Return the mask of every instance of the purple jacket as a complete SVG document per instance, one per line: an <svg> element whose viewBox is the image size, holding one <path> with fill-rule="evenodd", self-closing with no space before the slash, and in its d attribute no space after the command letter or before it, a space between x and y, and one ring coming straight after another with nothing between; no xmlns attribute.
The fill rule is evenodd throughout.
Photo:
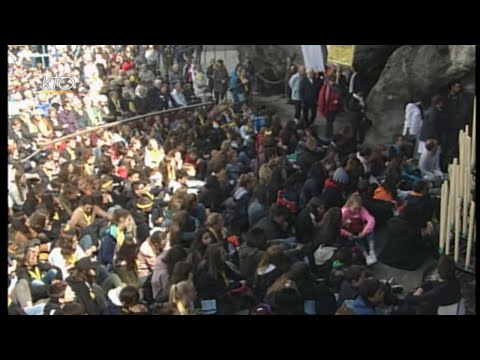
<svg viewBox="0 0 480 360"><path fill-rule="evenodd" d="M58 119L62 125L63 125L67 124L68 126L67 131L71 133L74 132L79 129L78 121L77 120L73 112L73 111L68 112L64 111L60 111L58 115Z"/></svg>

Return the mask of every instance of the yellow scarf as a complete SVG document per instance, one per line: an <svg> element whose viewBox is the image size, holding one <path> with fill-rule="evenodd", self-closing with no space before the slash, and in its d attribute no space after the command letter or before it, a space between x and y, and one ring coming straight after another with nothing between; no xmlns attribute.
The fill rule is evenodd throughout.
<svg viewBox="0 0 480 360"><path fill-rule="evenodd" d="M125 233L117 228L116 229L116 235L117 243L119 248L121 247L125 239Z"/></svg>
<svg viewBox="0 0 480 360"><path fill-rule="evenodd" d="M67 265L74 265L77 260L77 254L76 252L69 256L66 256L65 259Z"/></svg>
<svg viewBox="0 0 480 360"><path fill-rule="evenodd" d="M179 311L180 315L188 315L188 313L185 307L182 303L183 302L180 301L176 302L177 307Z"/></svg>
<svg viewBox="0 0 480 360"><path fill-rule="evenodd" d="M34 271L28 271L33 281L34 280L42 280L41 278L41 274L39 269L37 265L33 270Z"/></svg>
<svg viewBox="0 0 480 360"><path fill-rule="evenodd" d="M13 302L11 298L9 296L8 299L8 306L9 308L12 303Z"/></svg>
<svg viewBox="0 0 480 360"><path fill-rule="evenodd" d="M120 104L119 99L114 100L112 97L111 101L112 99L112 102L114 105L117 111L117 112L121 112L121 108Z"/></svg>
<svg viewBox="0 0 480 360"><path fill-rule="evenodd" d="M87 285L89 289L89 294L92 300L95 300L96 296L89 284L87 282Z"/></svg>
<svg viewBox="0 0 480 360"><path fill-rule="evenodd" d="M52 218L53 220L58 221L59 220L59 216L58 212L55 212Z"/></svg>
<svg viewBox="0 0 480 360"><path fill-rule="evenodd" d="M229 282L224 272L221 272L220 274L224 281L226 286L230 285L229 284Z"/></svg>
<svg viewBox="0 0 480 360"><path fill-rule="evenodd" d="M48 126L47 125L43 119L41 119L38 123L38 125L37 126L40 132L41 133L43 134L48 132L49 130Z"/></svg>
<svg viewBox="0 0 480 360"><path fill-rule="evenodd" d="M136 110L133 102L129 102L128 104L129 106L129 110L134 113L136 112Z"/></svg>
<svg viewBox="0 0 480 360"><path fill-rule="evenodd" d="M248 92L249 88L248 86L248 82L246 78L242 76L240 76L240 79L244 87L246 92Z"/></svg>
<svg viewBox="0 0 480 360"><path fill-rule="evenodd" d="M87 226L91 224L92 220L92 215L88 216L83 210L84 209L80 208L83 214L85 222L86 222Z"/></svg>
<svg viewBox="0 0 480 360"><path fill-rule="evenodd" d="M168 165L167 168L167 172L168 180L175 180L176 176L176 172L174 167L170 165Z"/></svg>
<svg viewBox="0 0 480 360"><path fill-rule="evenodd" d="M221 242L221 240L216 231L211 227L208 228L208 229L214 236L218 242Z"/></svg>
<svg viewBox="0 0 480 360"><path fill-rule="evenodd" d="M68 146L66 149L70 156L71 160L76 160L76 156L75 151L71 149Z"/></svg>

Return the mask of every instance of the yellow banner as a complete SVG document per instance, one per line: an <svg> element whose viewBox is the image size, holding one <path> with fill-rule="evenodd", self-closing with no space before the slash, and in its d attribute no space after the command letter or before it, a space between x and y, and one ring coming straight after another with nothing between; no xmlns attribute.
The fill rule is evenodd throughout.
<svg viewBox="0 0 480 360"><path fill-rule="evenodd" d="M350 67L352 66L354 54L354 45L327 45L328 51L328 63Z"/></svg>

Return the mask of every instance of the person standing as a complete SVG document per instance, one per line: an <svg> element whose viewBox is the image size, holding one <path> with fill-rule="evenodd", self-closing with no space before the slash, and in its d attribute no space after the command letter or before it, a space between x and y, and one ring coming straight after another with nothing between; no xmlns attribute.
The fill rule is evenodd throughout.
<svg viewBox="0 0 480 360"><path fill-rule="evenodd" d="M446 107L447 120L444 129L442 129L442 136L445 140L445 144L442 144L444 149L448 149L448 153L445 160L446 164L450 163L452 159L458 155L459 146L458 141L458 136L460 129L464 129L466 124L470 123L471 115L470 117L471 105L470 100L467 95L462 90L462 84L458 81L451 83L450 92L447 98Z"/></svg>
<svg viewBox="0 0 480 360"><path fill-rule="evenodd" d="M406 105L405 112L405 116L404 129L402 135L405 136L409 135L415 138L414 155L417 155L419 143L420 134L423 122L423 115L421 107L421 102L415 102L412 100Z"/></svg>
<svg viewBox="0 0 480 360"><path fill-rule="evenodd" d="M328 79L326 84L324 84L320 92L318 101L320 113L326 118L326 131L325 136L328 140L333 138L334 127L333 125L336 115L340 109L341 97L341 93L339 89L335 83L335 76L330 76Z"/></svg>
<svg viewBox="0 0 480 360"><path fill-rule="evenodd" d="M349 118L351 125L353 138L356 144L362 144L364 140L365 136L365 128L364 124L365 114L365 106L362 92L357 93L353 93L348 102L348 112Z"/></svg>
<svg viewBox="0 0 480 360"><path fill-rule="evenodd" d="M213 74L213 80L214 92L217 106L221 100L222 101L226 96L227 89L229 76L226 68L224 64L223 60L218 60L215 67Z"/></svg>
<svg viewBox="0 0 480 360"><path fill-rule="evenodd" d="M295 121L297 124L300 119L301 113L302 100L300 94L300 86L302 79L306 77L305 72L305 66L300 66L297 73L292 76L289 81L289 85L291 89L291 99L295 107Z"/></svg>
<svg viewBox="0 0 480 360"><path fill-rule="evenodd" d="M425 144L427 140L432 139L437 140L435 141L440 142L440 134L442 131L443 115L444 117L443 109L444 99L439 95L435 95L432 99L431 106L425 113L425 118L422 125L419 138L419 144L418 151L420 155L426 152Z"/></svg>
<svg viewBox="0 0 480 360"><path fill-rule="evenodd" d="M306 127L312 125L315 120L317 112L317 100L319 91L318 80L314 77L314 73L313 69L308 69L307 73L307 77L303 78L300 87L300 95L302 100L303 110L303 119Z"/></svg>
<svg viewBox="0 0 480 360"><path fill-rule="evenodd" d="M291 99L292 94L292 90L289 84L290 79L297 73L297 67L294 63L291 57L287 57L286 61L286 65L285 86L285 95L287 98L288 104L293 104L292 97Z"/></svg>
<svg viewBox="0 0 480 360"><path fill-rule="evenodd" d="M212 93L213 91L214 86L213 83L213 76L215 68L215 63L216 63L215 59L211 59L210 61L210 65L207 67L206 74L208 80L208 84L207 87L209 92Z"/></svg>

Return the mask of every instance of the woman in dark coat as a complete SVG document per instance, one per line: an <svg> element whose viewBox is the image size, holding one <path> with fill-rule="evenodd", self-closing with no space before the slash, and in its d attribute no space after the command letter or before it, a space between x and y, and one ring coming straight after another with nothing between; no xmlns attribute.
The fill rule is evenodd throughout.
<svg viewBox="0 0 480 360"><path fill-rule="evenodd" d="M416 220L419 216L417 207L408 204L402 213L399 217L393 217L387 221L387 229L386 242L384 248L379 257L382 262L396 268L413 271L420 267L424 262L428 254L424 243L422 239L421 228Z"/></svg>

